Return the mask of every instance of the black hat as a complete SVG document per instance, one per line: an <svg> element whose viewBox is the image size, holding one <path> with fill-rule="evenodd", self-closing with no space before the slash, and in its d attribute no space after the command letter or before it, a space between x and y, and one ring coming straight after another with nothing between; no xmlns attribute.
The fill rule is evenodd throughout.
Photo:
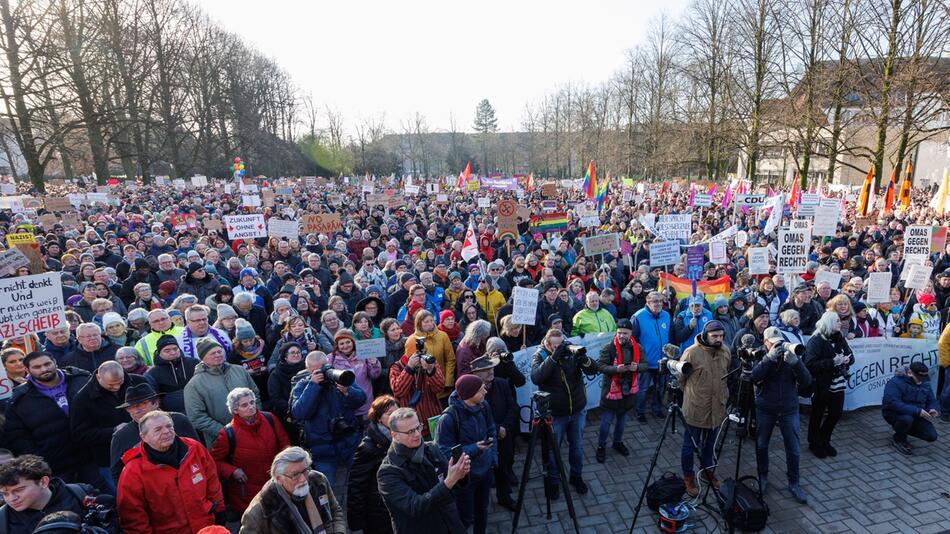
<svg viewBox="0 0 950 534"><path fill-rule="evenodd" d="M145 268L149 268L150 266L148 262L143 258L136 258L134 261L134 265L135 269Z"/></svg>
<svg viewBox="0 0 950 534"><path fill-rule="evenodd" d="M353 277L346 271L342 271L339 275L339 281L340 285L350 284L354 283Z"/></svg>
<svg viewBox="0 0 950 534"><path fill-rule="evenodd" d="M758 317L762 315L768 315L769 311L763 306L757 303L747 310L747 317L750 322L755 320Z"/></svg>
<svg viewBox="0 0 950 534"><path fill-rule="evenodd" d="M619 329L624 328L622 329L632 330L632 324L630 320L626 318L621 318L616 321L616 328Z"/></svg>
<svg viewBox="0 0 950 534"><path fill-rule="evenodd" d="M165 334L160 336L156 343L156 347L154 353L156 357L161 351L161 350L167 346L174 345L179 345L175 337L169 334Z"/></svg>
<svg viewBox="0 0 950 534"><path fill-rule="evenodd" d="M556 289L560 289L558 283L552 280L547 280L549 281L544 282L542 286L542 293L546 292L552 288Z"/></svg>
<svg viewBox="0 0 950 534"><path fill-rule="evenodd" d="M383 317L385 309L385 304L383 300L378 297L372 296L368 296L358 301L356 307L356 311L365 311L366 305L370 302L375 302L377 306L377 317Z"/></svg>
<svg viewBox="0 0 950 534"><path fill-rule="evenodd" d="M929 379L929 369L924 363L920 362L914 362L910 364L910 371L919 379Z"/></svg>
<svg viewBox="0 0 950 534"><path fill-rule="evenodd" d="M194 274L197 270L200 270L204 268L204 266L202 263L195 261L196 262L191 262L188 266L187 270L187 274L190 275Z"/></svg>
<svg viewBox="0 0 950 534"><path fill-rule="evenodd" d="M558 321L563 322L563 318L561 317L559 313L555 313L548 316L548 324L552 324L556 321Z"/></svg>
<svg viewBox="0 0 950 534"><path fill-rule="evenodd" d="M496 367L500 362L499 358L485 355L473 360L470 365L470 371L473 373L477 371L490 369Z"/></svg>
<svg viewBox="0 0 950 534"><path fill-rule="evenodd" d="M153 399L161 397L164 394L156 392L148 382L144 382L129 386L126 392L124 403L115 407L118 409L122 409Z"/></svg>

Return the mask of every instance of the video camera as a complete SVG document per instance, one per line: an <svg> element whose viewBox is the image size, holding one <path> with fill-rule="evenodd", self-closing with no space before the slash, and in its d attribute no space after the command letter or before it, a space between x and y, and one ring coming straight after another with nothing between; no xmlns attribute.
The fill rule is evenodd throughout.
<svg viewBox="0 0 950 534"><path fill-rule="evenodd" d="M693 368L691 363L680 361L680 349L676 345L670 344L666 344L662 350L664 357L659 360L658 365L658 374L662 375L671 374L676 378L687 377L692 373ZM673 387L678 387L678 384L673 384Z"/></svg>
<svg viewBox="0 0 950 534"><path fill-rule="evenodd" d="M764 346L754 346L755 340L754 336L750 334L745 334L741 340L741 345L736 352L742 364L750 367L764 358L768 354L768 349Z"/></svg>
<svg viewBox="0 0 950 534"><path fill-rule="evenodd" d="M416 351L420 356L421 360L430 365L435 364L436 361L434 356L430 355L426 352L425 342L425 338L416 336L415 338L416 346Z"/></svg>
<svg viewBox="0 0 950 534"><path fill-rule="evenodd" d="M340 385L344 387L349 387L355 382L355 373L350 370L342 370L333 368L328 362L321 367L320 371L331 385Z"/></svg>
<svg viewBox="0 0 950 534"><path fill-rule="evenodd" d="M83 506L86 511L86 514L83 519L83 525L86 526L103 529L107 531L115 524L116 518L116 503L114 498L109 495L102 494L97 496L87 495L83 501Z"/></svg>
<svg viewBox="0 0 950 534"><path fill-rule="evenodd" d="M535 391L532 395L532 399L534 406L534 417L540 419L545 419L551 417L550 399L551 395L549 392L541 391Z"/></svg>

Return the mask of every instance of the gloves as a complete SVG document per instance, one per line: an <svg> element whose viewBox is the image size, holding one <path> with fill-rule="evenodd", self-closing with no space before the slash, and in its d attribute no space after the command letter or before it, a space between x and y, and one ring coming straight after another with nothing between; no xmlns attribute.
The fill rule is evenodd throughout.
<svg viewBox="0 0 950 534"><path fill-rule="evenodd" d="M774 363L778 363L782 358L785 351L783 348L777 346L773 348L766 354L765 359L771 360Z"/></svg>
<svg viewBox="0 0 950 534"><path fill-rule="evenodd" d="M627 301L632 301L634 297L633 298L633 294L626 291L621 292L621 298Z"/></svg>
<svg viewBox="0 0 950 534"><path fill-rule="evenodd" d="M847 355L843 354L837 354L833 359L834 365L837 366L841 365L849 361L849 357Z"/></svg>
<svg viewBox="0 0 950 534"><path fill-rule="evenodd" d="M786 350L784 357L786 363L793 366L797 364L800 360L798 356L794 352Z"/></svg>

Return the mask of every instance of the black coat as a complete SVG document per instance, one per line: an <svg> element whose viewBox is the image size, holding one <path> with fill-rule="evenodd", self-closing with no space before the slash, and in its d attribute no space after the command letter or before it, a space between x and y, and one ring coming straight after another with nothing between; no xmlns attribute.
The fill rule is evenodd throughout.
<svg viewBox="0 0 950 534"><path fill-rule="evenodd" d="M90 373L95 373L99 366L103 363L110 360L115 360L115 355L119 347L104 337L99 348L92 352L85 351L78 343L73 351L65 355L60 365L74 367L85 370Z"/></svg>
<svg viewBox="0 0 950 534"><path fill-rule="evenodd" d="M845 354L850 357L847 365L853 364L855 360L852 352L845 338L840 333L836 332L829 339L820 334L816 334L809 338L803 360L814 381L816 391L821 390L828 390L833 380L841 375L841 369L835 366L833 360L837 354Z"/></svg>
<svg viewBox="0 0 950 534"><path fill-rule="evenodd" d="M6 418L3 428L3 443L17 456L24 454L35 454L44 458L50 466L54 474L69 473L88 460L85 447L75 446L70 431L69 418L53 399L44 395L31 383L27 382L14 388L6 412ZM66 397L70 403L89 379L90 374L80 369L66 367L61 369L67 383Z"/></svg>
<svg viewBox="0 0 950 534"><path fill-rule="evenodd" d="M569 416L577 414L586 408L586 385L582 374L593 375L599 372L600 365L586 354L580 358L574 356L567 349L568 344L564 342L551 356L543 346L532 356L532 364L531 380L541 390L551 394L550 401L552 416Z"/></svg>
<svg viewBox="0 0 950 534"><path fill-rule="evenodd" d="M412 462L411 458L398 452L395 446L390 448L379 469L377 476L380 494L390 513L395 534L421 533L431 534L452 533L461 533L467 531L461 521L452 491L441 480L447 475L447 461L435 443L422 442L425 448L423 461L419 463Z"/></svg>
<svg viewBox="0 0 950 534"><path fill-rule="evenodd" d="M234 308L240 318L247 320L252 326L256 334L262 339L266 339L267 333L267 328L268 312L263 308L255 305L246 313L243 312L235 306Z"/></svg>
<svg viewBox="0 0 950 534"><path fill-rule="evenodd" d="M508 381L503 378L495 377L492 382L485 399L489 405L496 428L500 426L505 428L508 435L513 435L519 432L518 424L520 407L514 394L514 391Z"/></svg>
<svg viewBox="0 0 950 534"><path fill-rule="evenodd" d="M125 395L129 386L148 382L144 377L125 373L125 380L117 393L106 391L93 376L77 393L70 403L70 428L73 439L89 450L93 461L100 467L107 467L109 463L109 450L115 428L121 424L132 420L125 410L115 408L125 402Z"/></svg>
<svg viewBox="0 0 950 534"><path fill-rule="evenodd" d="M76 484L68 485L58 478L51 478L49 486L51 497L48 503L42 510L28 509L18 513L8 505L4 505L3 514L6 518L6 524L0 524L0 532L7 534L29 534L33 533L38 523L47 515L55 512L68 511L76 513L82 518L85 514L86 510L80 497L93 493L93 488L83 484Z"/></svg>
<svg viewBox="0 0 950 534"><path fill-rule="evenodd" d="M375 424L370 423L360 444L356 450L349 476L347 491L347 522L351 530L361 530L366 534L387 534L392 532L392 522L378 490L377 473L383 460L387 454L391 441Z"/></svg>
<svg viewBox="0 0 950 534"><path fill-rule="evenodd" d="M113 481L117 483L124 465L121 458L125 453L138 445L141 441L138 425L130 421L119 425L113 434L110 444L109 463ZM188 437L200 442L201 441L190 420L184 414L176 412L170 412L176 434L180 437Z"/></svg>
<svg viewBox="0 0 950 534"><path fill-rule="evenodd" d="M145 373L145 377L152 383L156 391L165 395L162 399L161 404L162 410L186 413L183 395L184 388L188 381L194 376L197 360L182 356L175 361L168 361L156 356L154 360L154 366Z"/></svg>
<svg viewBox="0 0 950 534"><path fill-rule="evenodd" d="M599 355L599 362L603 375L601 389L600 407L612 411L627 412L636 406L636 394L629 394L634 379L638 381L638 374L631 372L620 373L620 386L622 393L622 398L618 400L607 399L614 376L618 374L615 363L616 353L614 338L607 342L601 349ZM627 365L634 363L633 356L633 345L621 346L622 356L622 364ZM647 363L646 351L640 345L639 349L640 357L640 363Z"/></svg>

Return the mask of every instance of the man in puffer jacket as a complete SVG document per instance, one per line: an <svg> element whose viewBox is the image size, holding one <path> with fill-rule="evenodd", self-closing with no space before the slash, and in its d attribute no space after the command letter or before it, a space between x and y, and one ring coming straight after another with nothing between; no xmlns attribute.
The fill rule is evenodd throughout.
<svg viewBox="0 0 950 534"><path fill-rule="evenodd" d="M631 319L632 337L640 343L644 350L648 367L648 371L638 373L637 418L640 423L646 423L645 412L646 408L647 392L653 383L654 391L652 398L652 407L653 415L659 418L665 417L662 401L665 389L665 382L664 375L658 375L658 362L663 357L662 350L664 346L670 342L672 321L669 313L662 308L665 298L664 294L656 291L651 291L646 297L646 307L635 313Z"/></svg>
<svg viewBox="0 0 950 534"><path fill-rule="evenodd" d="M695 337L701 333L705 324L713 320L712 313L708 310L704 308L704 302L703 298L699 296L682 299L689 302L686 309L678 314L673 324L672 342L679 344L681 351L684 351L694 343Z"/></svg>
<svg viewBox="0 0 950 534"><path fill-rule="evenodd" d="M930 442L936 441L938 434L931 420L938 416L936 399L931 388L928 367L921 362L913 362L907 372L902 375L899 371L885 386L882 402L882 416L894 429L892 444L901 454L912 455L912 450L907 440L908 435Z"/></svg>
<svg viewBox="0 0 950 534"><path fill-rule="evenodd" d="M182 353L175 337L165 333L157 341L153 357L154 365L145 373L145 377L155 386L156 390L164 396L161 401L161 408L170 412L185 413L184 390L186 385L194 375L198 360L183 357Z"/></svg>

